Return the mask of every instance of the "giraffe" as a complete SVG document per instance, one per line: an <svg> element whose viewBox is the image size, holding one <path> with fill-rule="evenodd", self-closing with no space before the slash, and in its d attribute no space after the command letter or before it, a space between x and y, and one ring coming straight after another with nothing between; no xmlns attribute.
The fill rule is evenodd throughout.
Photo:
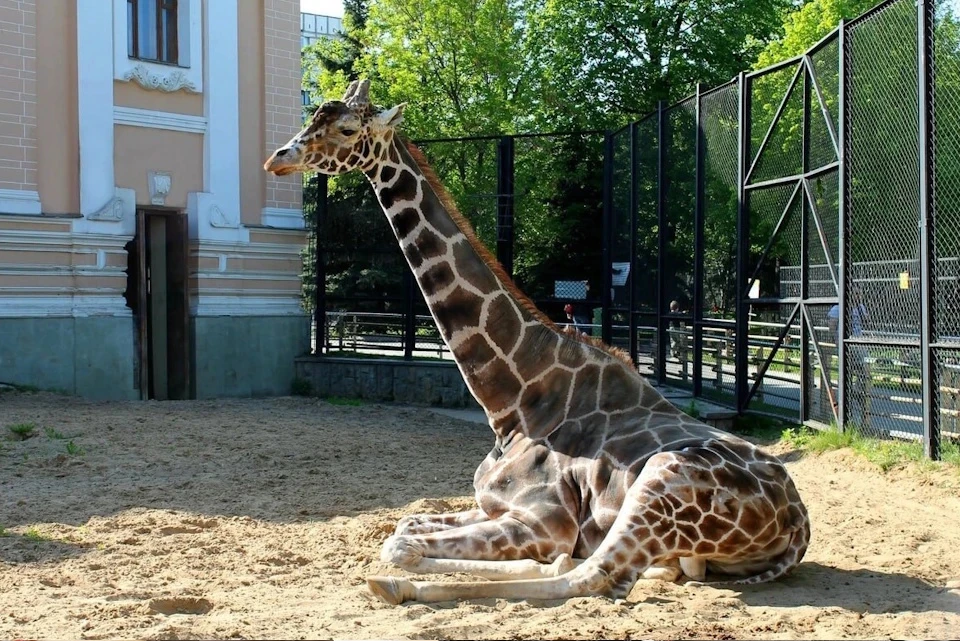
<svg viewBox="0 0 960 641"><path fill-rule="evenodd" d="M381 559L414 574L467 572L486 581L430 582L391 576L369 576L368 588L386 603L499 597L556 599L592 595L624 598L640 578L704 583L708 571L720 581L748 584L774 580L790 572L804 556L811 532L807 511L783 463L752 444L681 413L644 379L623 352L590 337L560 330L521 293L460 214L419 150L397 133L405 104L382 110L369 102L369 81L352 82L342 99L322 103L307 126L266 160L264 170L280 175L309 170L337 176L357 169L367 176L421 289L431 313L469 389L483 409L494 434L494 445L474 473L476 508L458 513L405 516L382 545Z"/></svg>

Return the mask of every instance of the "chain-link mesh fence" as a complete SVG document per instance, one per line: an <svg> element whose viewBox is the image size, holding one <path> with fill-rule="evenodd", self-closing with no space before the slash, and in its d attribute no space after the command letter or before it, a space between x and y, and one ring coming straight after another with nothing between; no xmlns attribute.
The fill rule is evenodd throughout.
<svg viewBox="0 0 960 641"><path fill-rule="evenodd" d="M847 426L874 437L921 440L938 429L946 447L956 447L960 410L960 127L960 4L955 0L888 0L816 44L808 54L694 96L614 132L506 137L439 141L421 145L433 167L482 241L496 254L506 248L517 284L553 319L599 335L609 319L611 343L630 350L640 372L672 385L689 386L710 398L820 424L833 422L842 408ZM415 350L444 350L371 193L338 177L305 253L305 302L322 299L327 316L342 324L350 310L354 344L405 346L375 324L393 313L411 330L405 310L414 309ZM307 273L310 265L323 265L324 290L312 293ZM307 218L317 216L305 198ZM925 389L933 402L924 406Z"/></svg>
<svg viewBox="0 0 960 641"><path fill-rule="evenodd" d="M704 321L701 342L702 392L705 396L730 403L735 393L736 379L733 344L736 315L737 253L736 221L738 208L739 87L734 81L705 93L700 99L700 126L703 148L703 192L702 312Z"/></svg>
<svg viewBox="0 0 960 641"><path fill-rule="evenodd" d="M848 211L850 234L847 250L847 292L846 399L848 423L869 435L889 437L890 432L920 434L922 419L918 383L920 362L919 344L921 327L919 145L917 7L905 0L888 4L848 29L849 60L847 84L849 150L846 159L850 176ZM890 347L867 344L890 343Z"/></svg>

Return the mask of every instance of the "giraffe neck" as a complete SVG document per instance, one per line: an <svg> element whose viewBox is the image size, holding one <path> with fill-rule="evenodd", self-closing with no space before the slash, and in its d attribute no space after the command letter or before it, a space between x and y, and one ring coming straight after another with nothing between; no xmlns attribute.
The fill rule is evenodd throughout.
<svg viewBox="0 0 960 641"><path fill-rule="evenodd" d="M460 215L454 211L440 186L434 187L412 153L396 136L378 166L366 171L443 338L452 353L470 391L484 409L495 432L505 438L518 431L533 435L547 425L557 425L564 417L574 372L554 367L560 362L572 367L583 364L593 353L610 356L575 339L568 338L543 322L531 303L524 299ZM544 414L544 399L549 395L554 406Z"/></svg>

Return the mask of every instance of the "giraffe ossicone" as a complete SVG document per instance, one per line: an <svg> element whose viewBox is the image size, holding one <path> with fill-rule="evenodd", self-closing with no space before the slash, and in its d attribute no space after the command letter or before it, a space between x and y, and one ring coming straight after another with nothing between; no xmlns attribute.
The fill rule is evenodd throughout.
<svg viewBox="0 0 960 641"><path fill-rule="evenodd" d="M803 558L811 535L808 513L783 463L751 443L685 415L668 402L637 371L623 353L591 339L561 331L521 293L464 220L418 149L397 135L404 105L382 110L369 103L369 81L352 82L342 100L323 103L305 128L266 161L264 170L280 175L306 170L338 175L359 169L368 177L439 329L470 390L487 415L496 442L474 474L476 508L462 513L405 516L382 547L382 558L412 573L466 572L492 580L472 582L421 582L399 577L369 577L369 589L389 603L494 597L554 599L588 595L625 596L641 576L668 580L713 578L747 584L774 580L790 572Z"/></svg>

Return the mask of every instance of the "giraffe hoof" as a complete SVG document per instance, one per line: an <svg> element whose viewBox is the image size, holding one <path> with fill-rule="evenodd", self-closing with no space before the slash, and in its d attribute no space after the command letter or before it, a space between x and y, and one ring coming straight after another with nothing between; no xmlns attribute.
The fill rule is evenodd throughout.
<svg viewBox="0 0 960 641"><path fill-rule="evenodd" d="M372 576L367 579L368 586L372 593L386 603L392 605L398 605L412 598L412 585L408 580L387 576Z"/></svg>

